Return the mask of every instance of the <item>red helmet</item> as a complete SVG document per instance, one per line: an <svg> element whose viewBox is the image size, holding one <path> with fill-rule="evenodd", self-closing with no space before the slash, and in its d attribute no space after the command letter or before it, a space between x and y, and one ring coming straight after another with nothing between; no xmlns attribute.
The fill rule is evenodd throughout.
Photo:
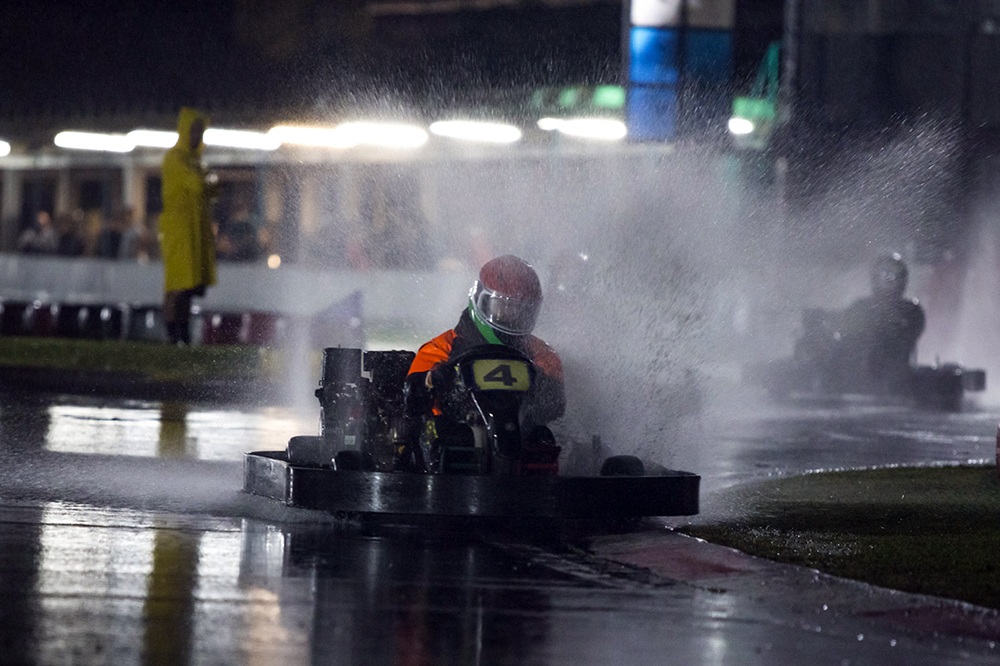
<svg viewBox="0 0 1000 666"><path fill-rule="evenodd" d="M542 301L541 285L535 270L524 260L512 255L505 255L487 262L483 267L469 295L474 314L479 320L497 331L511 335L526 335L533 330Z"/></svg>

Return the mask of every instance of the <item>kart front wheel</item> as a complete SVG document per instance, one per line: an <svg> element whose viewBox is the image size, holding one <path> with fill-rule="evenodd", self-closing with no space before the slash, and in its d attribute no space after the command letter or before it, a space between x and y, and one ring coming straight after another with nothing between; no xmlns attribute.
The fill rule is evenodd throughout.
<svg viewBox="0 0 1000 666"><path fill-rule="evenodd" d="M632 455L617 455L607 458L604 462L600 471L600 476L645 476L645 467L641 459Z"/></svg>

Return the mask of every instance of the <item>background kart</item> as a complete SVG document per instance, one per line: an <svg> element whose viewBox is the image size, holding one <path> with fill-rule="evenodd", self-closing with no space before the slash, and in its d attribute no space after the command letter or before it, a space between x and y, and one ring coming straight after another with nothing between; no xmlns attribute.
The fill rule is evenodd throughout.
<svg viewBox="0 0 1000 666"><path fill-rule="evenodd" d="M922 407L952 411L960 411L967 391L985 391L986 379L985 370L967 368L955 363L928 365L907 365L894 372L880 372L868 365L865 351L840 335L838 312L810 308L803 313L803 336L796 341L793 357L750 366L744 371L744 381L764 387L773 398L784 400L802 397L835 397L849 394L901 398L909 400Z"/></svg>

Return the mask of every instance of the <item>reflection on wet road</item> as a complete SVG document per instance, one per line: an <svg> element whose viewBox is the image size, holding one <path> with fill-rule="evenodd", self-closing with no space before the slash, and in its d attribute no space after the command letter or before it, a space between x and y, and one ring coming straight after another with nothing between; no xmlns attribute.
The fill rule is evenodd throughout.
<svg viewBox="0 0 1000 666"><path fill-rule="evenodd" d="M314 417L277 409L219 409L152 403L104 403L72 399L6 401L0 411L0 441L6 463L0 471L0 663L499 664L734 664L989 663L996 655L988 643L902 633L861 617L817 618L818 609L770 606L753 597L653 576L642 570L600 561L579 549L538 536L513 539L444 527L346 524L321 514L288 509L238 492L243 451L281 448L289 435L315 431ZM719 487L772 473L879 464L991 458L997 414L925 415L902 410L863 407L850 410L747 411L728 415L701 456L706 485Z"/></svg>
<svg viewBox="0 0 1000 666"><path fill-rule="evenodd" d="M772 475L796 474L811 471L906 464L992 462L995 456L997 423L1000 413L994 409L971 410L964 413L921 412L902 406L887 406L861 402L802 408L784 408L740 405L719 414L699 459L704 488L710 492L714 489Z"/></svg>
<svg viewBox="0 0 1000 666"><path fill-rule="evenodd" d="M184 517L173 515L136 516L134 512L49 504L4 506L5 546L0 560L4 605L13 622L4 626L5 663L41 663L462 664L643 664L818 663L958 663L963 652L945 641L918 640L903 634L878 635L864 621L845 619L814 626L812 618L773 617L753 601L690 585L651 581L628 569L607 571L583 556L446 534L428 535L407 530L370 531L323 525L280 528L262 521Z"/></svg>
<svg viewBox="0 0 1000 666"><path fill-rule="evenodd" d="M315 432L318 426L318 418L296 417L283 408L261 408L251 411L241 411L231 408L197 408L174 402L110 405L50 404L47 409L48 428L44 438L44 448L51 451L75 453L140 456L189 457L204 460L238 460L246 450L282 449L290 436Z"/></svg>

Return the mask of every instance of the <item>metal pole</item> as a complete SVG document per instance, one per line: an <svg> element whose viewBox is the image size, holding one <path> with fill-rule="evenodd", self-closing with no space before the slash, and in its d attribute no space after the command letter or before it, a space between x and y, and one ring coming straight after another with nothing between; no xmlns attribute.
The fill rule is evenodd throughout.
<svg viewBox="0 0 1000 666"><path fill-rule="evenodd" d="M784 25L782 51L783 51L781 81L779 88L778 109L778 124L784 124L790 122L793 118L795 102L797 95L799 50L801 27L801 10L802 0L785 0Z"/></svg>
<svg viewBox="0 0 1000 666"><path fill-rule="evenodd" d="M23 175L20 170L12 169L3 169L2 174L2 209L0 209L0 250L11 251L15 249L19 228L22 205L23 181Z"/></svg>
<svg viewBox="0 0 1000 666"><path fill-rule="evenodd" d="M689 16L688 8L690 0L681 0L678 29L677 52L677 83L676 94L677 104L676 123L677 133L681 135L685 124L685 114L688 104L688 93L687 52Z"/></svg>
<svg viewBox="0 0 1000 666"><path fill-rule="evenodd" d="M622 7L620 38L622 57L622 64L621 79L626 90L627 95L631 89L630 76L630 59L631 53L630 46L631 24L631 0L623 0Z"/></svg>

